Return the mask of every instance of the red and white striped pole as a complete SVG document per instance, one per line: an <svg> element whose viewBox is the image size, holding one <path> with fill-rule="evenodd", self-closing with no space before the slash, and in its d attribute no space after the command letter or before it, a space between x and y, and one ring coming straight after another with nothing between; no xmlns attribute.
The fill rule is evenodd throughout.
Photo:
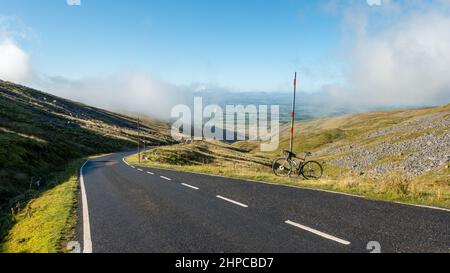
<svg viewBox="0 0 450 273"><path fill-rule="evenodd" d="M295 72L294 81L294 91L292 109L292 116L291 127L290 134L291 132L290 145L290 152L293 153L294 134L295 117L296 99L297 80L297 72Z"/></svg>

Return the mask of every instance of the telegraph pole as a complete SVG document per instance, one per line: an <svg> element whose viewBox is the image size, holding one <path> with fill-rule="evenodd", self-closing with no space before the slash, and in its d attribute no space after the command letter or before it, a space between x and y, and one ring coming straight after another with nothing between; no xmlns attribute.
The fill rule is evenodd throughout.
<svg viewBox="0 0 450 273"><path fill-rule="evenodd" d="M138 115L137 122L138 138L137 144L138 154L138 160L139 164L141 162L140 149L140 120Z"/></svg>
<svg viewBox="0 0 450 273"><path fill-rule="evenodd" d="M290 142L290 152L293 153L294 134L295 118L296 99L296 95L297 79L297 72L295 72L294 81L294 91L293 98L292 111L291 118L292 116L291 124L291 128L290 135L291 133Z"/></svg>

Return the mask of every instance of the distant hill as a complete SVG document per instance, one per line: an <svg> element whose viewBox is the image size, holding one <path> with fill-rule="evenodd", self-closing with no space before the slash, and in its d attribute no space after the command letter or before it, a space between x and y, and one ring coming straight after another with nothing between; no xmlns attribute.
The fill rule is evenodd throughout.
<svg viewBox="0 0 450 273"><path fill-rule="evenodd" d="M315 151L315 155L322 157L330 163L365 176L377 178L393 171L399 173L406 178L411 179L422 176L431 172L437 172L445 167L448 169L450 162L450 104L441 107L368 113L357 115L352 115L326 123L320 129L325 130L330 141L321 147L312 147Z"/></svg>
<svg viewBox="0 0 450 273"><path fill-rule="evenodd" d="M194 96L202 97L204 105L216 104L221 106L224 110L226 105L257 105L279 105L280 109L280 119L281 123L290 123L291 119L292 103L292 92L233 92L225 91L221 92L215 91L194 92ZM333 101L334 97L322 92L310 93L302 92L298 92L296 98L296 119L306 121L321 118L333 117L358 112L376 111L409 108L404 106L388 107L362 106L358 107L354 105L345 105L345 103L337 103Z"/></svg>
<svg viewBox="0 0 450 273"><path fill-rule="evenodd" d="M119 151L136 146L137 135L136 120L127 116L114 113L57 97L46 93L8 82L0 81L0 206L28 189L32 179L36 180L40 177L47 180L46 174L63 169L68 162L74 159L92 155ZM141 137L149 145L161 145L171 143L168 124L161 122L146 119L142 128Z"/></svg>
<svg viewBox="0 0 450 273"><path fill-rule="evenodd" d="M450 161L450 104L444 106L427 108L380 111L347 115L331 118L327 118L297 123L294 150L300 155L306 151L312 152L317 159L323 160L338 168L340 173L350 171L366 176L377 177L393 171L398 172L409 178L414 178L448 165ZM287 148L289 144L289 126L284 126L281 131L280 148ZM234 144L238 147L257 151L260 143L244 142Z"/></svg>

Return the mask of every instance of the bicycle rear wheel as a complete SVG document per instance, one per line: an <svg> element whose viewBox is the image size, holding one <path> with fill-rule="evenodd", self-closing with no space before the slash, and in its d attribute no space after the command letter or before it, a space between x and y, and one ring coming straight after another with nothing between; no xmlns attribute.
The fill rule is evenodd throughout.
<svg viewBox="0 0 450 273"><path fill-rule="evenodd" d="M279 158L273 162L272 169L275 175L279 177L287 177L291 175L292 171L292 163L288 160L285 158Z"/></svg>
<svg viewBox="0 0 450 273"><path fill-rule="evenodd" d="M316 180L322 178L323 174L323 168L321 164L315 161L307 161L302 167L301 173L303 177L307 180Z"/></svg>

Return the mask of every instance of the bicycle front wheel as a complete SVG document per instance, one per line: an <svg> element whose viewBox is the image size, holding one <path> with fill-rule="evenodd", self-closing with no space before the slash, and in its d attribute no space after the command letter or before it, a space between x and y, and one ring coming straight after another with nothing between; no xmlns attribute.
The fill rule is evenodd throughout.
<svg viewBox="0 0 450 273"><path fill-rule="evenodd" d="M275 175L279 177L287 177L291 175L292 171L292 163L288 160L285 158L282 158L278 159L273 162L272 169Z"/></svg>
<svg viewBox="0 0 450 273"><path fill-rule="evenodd" d="M322 178L323 174L323 168L321 164L315 161L307 161L302 167L301 173L303 177L307 180L316 180Z"/></svg>

